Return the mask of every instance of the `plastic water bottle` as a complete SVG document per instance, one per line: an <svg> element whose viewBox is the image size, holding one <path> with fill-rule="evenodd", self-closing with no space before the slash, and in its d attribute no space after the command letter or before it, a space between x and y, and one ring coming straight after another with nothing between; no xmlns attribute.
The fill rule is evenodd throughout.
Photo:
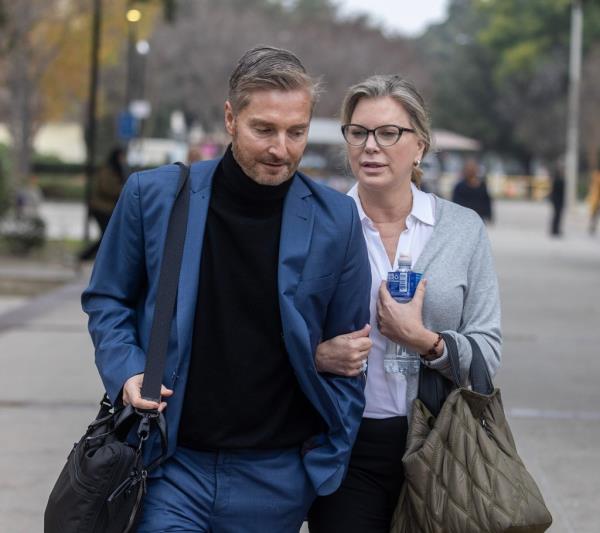
<svg viewBox="0 0 600 533"><path fill-rule="evenodd" d="M388 273L387 287L392 297L399 303L406 303L411 300L421 277L420 273L412 272L411 267L411 257L403 255L399 257L397 269ZM384 369L386 373L393 374L401 374L406 376L418 373L420 365L420 356L417 354L406 349L407 348L388 339L386 345L386 350L384 356Z"/></svg>

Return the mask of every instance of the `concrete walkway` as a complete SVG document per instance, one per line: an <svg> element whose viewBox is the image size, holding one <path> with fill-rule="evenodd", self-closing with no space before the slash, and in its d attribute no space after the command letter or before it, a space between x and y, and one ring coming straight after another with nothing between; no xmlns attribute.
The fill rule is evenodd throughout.
<svg viewBox="0 0 600 533"><path fill-rule="evenodd" d="M489 229L500 279L503 307L504 361L496 382L502 392L520 454L538 482L555 519L550 533L597 533L600 529L600 422L600 237L591 238L585 234L585 217L580 210L566 220L566 237L555 241L546 236L550 209L544 204L502 202L497 205L497 224ZM0 299L0 419L2 451L0 455L0 533L37 533L42 531L42 515L47 497L70 448L96 412L96 403L103 392L93 364L93 351L78 297L86 283L88 272L59 289L33 299ZM43 264L37 270L48 272Z"/></svg>

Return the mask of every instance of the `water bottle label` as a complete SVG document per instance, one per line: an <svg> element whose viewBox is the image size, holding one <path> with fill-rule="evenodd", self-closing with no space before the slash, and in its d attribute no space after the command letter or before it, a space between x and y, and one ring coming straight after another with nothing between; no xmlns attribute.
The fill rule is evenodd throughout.
<svg viewBox="0 0 600 533"><path fill-rule="evenodd" d="M388 272L387 287L392 297L398 299L411 299L410 289L411 285L410 278L410 271L394 271L392 272Z"/></svg>
<svg viewBox="0 0 600 533"><path fill-rule="evenodd" d="M403 300L410 300L414 295L418 284L422 277L422 273L411 271L395 271L391 272L388 272L387 283L388 290L393 298Z"/></svg>
<svg viewBox="0 0 600 533"><path fill-rule="evenodd" d="M399 291L399 272L388 272L387 283L387 287L392 297L396 298Z"/></svg>

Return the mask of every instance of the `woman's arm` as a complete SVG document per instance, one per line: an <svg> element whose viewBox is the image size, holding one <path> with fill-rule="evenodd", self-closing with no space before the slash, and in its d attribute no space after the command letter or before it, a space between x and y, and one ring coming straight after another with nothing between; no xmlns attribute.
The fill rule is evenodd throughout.
<svg viewBox="0 0 600 533"><path fill-rule="evenodd" d="M448 330L443 332L453 336L458 347L461 381L463 385L467 386L472 355L471 346L466 336L470 336L479 345L492 378L495 374L501 363L501 314L499 290L495 268L490 244L484 224L480 223L478 239L474 243L474 249L469 262L467 274L468 283L466 287L460 324L457 331ZM447 355L427 364L431 367L439 371L447 377L451 377L449 360Z"/></svg>
<svg viewBox="0 0 600 533"><path fill-rule="evenodd" d="M492 378L500 365L501 351L500 306L498 283L489 241L483 222L478 218L479 230L478 237L473 240L473 251L468 263L467 278L468 282L463 299L461 320L457 330L442 330L455 338L459 354L461 382L468 385L468 377L472 354L471 346L466 336L472 337L481 349ZM377 308L379 328L383 335L416 351L421 354L426 354L438 337L437 333L425 328L422 319L422 308L426 285L423 281L419 286L412 301L401 305L392 299L383 282L380 290ZM425 357L427 365L437 370L452 380L448 355L443 340L437 346L435 355Z"/></svg>

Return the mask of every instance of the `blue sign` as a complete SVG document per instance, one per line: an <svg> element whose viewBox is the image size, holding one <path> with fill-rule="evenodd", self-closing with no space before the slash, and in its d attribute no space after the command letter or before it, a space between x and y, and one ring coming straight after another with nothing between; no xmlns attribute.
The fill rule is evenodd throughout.
<svg viewBox="0 0 600 533"><path fill-rule="evenodd" d="M129 111L123 111L119 113L117 121L117 135L120 140L129 140L133 138L137 135L138 125L138 121Z"/></svg>

